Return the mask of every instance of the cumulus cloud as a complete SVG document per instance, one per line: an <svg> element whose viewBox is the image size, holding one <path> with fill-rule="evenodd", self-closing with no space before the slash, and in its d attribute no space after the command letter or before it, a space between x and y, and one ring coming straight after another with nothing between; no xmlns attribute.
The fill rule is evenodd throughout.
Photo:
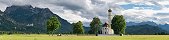
<svg viewBox="0 0 169 40"><path fill-rule="evenodd" d="M169 5L167 4L163 4L158 2L166 2L166 0L156 1L157 0L154 1L151 0L147 1L140 2L134 3L130 3L135 5L131 5L134 7L130 8L126 9L128 10L122 11L126 14L128 14L125 16L129 16L125 18L129 21L134 21L132 22L139 21L137 22L149 21L153 21L157 23L158 24L164 24L169 22L168 20L167 22L169 12L167 10L169 9L164 5ZM132 17L133 19L134 20L131 19Z"/></svg>
<svg viewBox="0 0 169 40"><path fill-rule="evenodd" d="M156 14L153 15L160 16L169 16L169 13L158 13Z"/></svg>
<svg viewBox="0 0 169 40"><path fill-rule="evenodd" d="M89 26L89 24L93 17L98 17L100 18L102 22L106 22L107 20L107 11L109 8L113 9L113 13L111 14L117 14L124 15L126 19L127 22L133 21L134 22L152 21L153 21L160 24L163 23L169 23L166 19L169 19L167 18L163 18L163 17L168 15L169 12L168 11L169 7L168 9L165 5L168 5L169 3L168 3L169 1L165 0L159 0L161 1L157 0L0 0L0 10L4 11L7 6L16 5L31 5L35 7L48 8L53 12L58 15L72 23L73 22L81 21L83 22L85 26Z"/></svg>

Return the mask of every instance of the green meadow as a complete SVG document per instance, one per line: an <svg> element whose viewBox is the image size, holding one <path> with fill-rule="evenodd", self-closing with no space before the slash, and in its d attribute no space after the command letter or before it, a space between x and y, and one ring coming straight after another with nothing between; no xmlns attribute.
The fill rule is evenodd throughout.
<svg viewBox="0 0 169 40"><path fill-rule="evenodd" d="M55 36L51 36L44 34L39 34L41 35L36 34L26 35L19 34L16 34L12 35L0 35L0 40L169 40L169 35L131 35L117 36L94 36L90 35L92 36L88 35L89 36L85 35L78 36L74 35L67 35L59 36L53 35Z"/></svg>

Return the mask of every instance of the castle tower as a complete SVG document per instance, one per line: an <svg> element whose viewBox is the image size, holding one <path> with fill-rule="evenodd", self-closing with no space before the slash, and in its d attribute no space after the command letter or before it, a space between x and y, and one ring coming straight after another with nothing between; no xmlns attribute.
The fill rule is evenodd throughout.
<svg viewBox="0 0 169 40"><path fill-rule="evenodd" d="M108 11L108 20L109 28L111 28L111 24L112 18L112 10L110 8Z"/></svg>

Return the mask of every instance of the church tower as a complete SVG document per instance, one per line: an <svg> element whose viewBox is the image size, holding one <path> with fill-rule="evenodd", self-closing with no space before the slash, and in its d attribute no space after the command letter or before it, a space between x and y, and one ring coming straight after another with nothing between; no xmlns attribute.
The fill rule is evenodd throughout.
<svg viewBox="0 0 169 40"><path fill-rule="evenodd" d="M112 18L112 10L110 8L108 11L108 22L109 28L111 28L111 24Z"/></svg>
<svg viewBox="0 0 169 40"><path fill-rule="evenodd" d="M112 29L111 28L111 21L113 16L112 15L112 10L110 8L108 11L108 23L107 21L104 25L103 23L103 27L101 29L101 33L104 34L114 34L114 30Z"/></svg>

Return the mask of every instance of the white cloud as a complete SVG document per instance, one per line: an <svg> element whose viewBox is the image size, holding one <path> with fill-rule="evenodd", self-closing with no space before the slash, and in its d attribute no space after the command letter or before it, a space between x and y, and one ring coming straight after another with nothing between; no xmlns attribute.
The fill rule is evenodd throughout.
<svg viewBox="0 0 169 40"><path fill-rule="evenodd" d="M157 23L169 23L169 21L167 21L164 19L168 17L164 16L155 16L155 14L160 13L169 13L169 8L165 7L164 6L164 5L168 5L169 3L169 1L165 1L165 0L164 1L154 0L0 0L0 10L4 11L7 6L16 5L22 5L29 4L37 7L48 8L53 12L63 18L69 21L69 22L73 22L82 21L86 24L84 25L89 25L89 23L92 19L92 18L97 16L98 17L100 18L102 22L106 22L107 18L107 9L111 8L114 9L113 12L113 14L120 14L124 15L127 21L139 22L146 21L155 21ZM150 8L152 7L135 7L132 9L125 10L118 5L123 5L132 4L130 3L137 5L146 5L145 4L151 6L153 5L158 6L160 7L158 8L162 7L162 9L158 10L154 10ZM141 4L136 4L139 3ZM144 4L142 3L146 3Z"/></svg>
<svg viewBox="0 0 169 40"><path fill-rule="evenodd" d="M123 15L128 16L126 17L127 21L139 22L146 21L153 21L159 24L164 24L169 22L169 21L165 20L169 18L169 16L166 16L169 14L168 9L169 11L169 8L163 6L165 5L169 5L167 3L165 4L161 4L159 2L160 2L162 1L156 2L159 3L158 5L156 4L156 6L161 5L160 6L159 9L161 7L163 8L159 10L155 10L151 9L151 7L147 9L143 9L146 7L134 7L133 9L129 9L122 12L126 14ZM152 5L154 4L150 2L148 2L144 4L148 5ZM151 3L152 4L147 4L147 3ZM160 13L160 14L159 15L159 13Z"/></svg>
<svg viewBox="0 0 169 40"><path fill-rule="evenodd" d="M74 12L70 10L64 10L64 13L63 13L59 15L63 17L62 18L69 20L70 23L71 21L71 23L80 21L85 22L90 22L90 20L80 16L77 14L75 14L73 13L77 13L81 14L81 12Z"/></svg>
<svg viewBox="0 0 169 40"><path fill-rule="evenodd" d="M158 3L162 5L169 5L169 1L159 1Z"/></svg>
<svg viewBox="0 0 169 40"><path fill-rule="evenodd" d="M2 3L0 3L1 7L0 5L0 10L3 11L6 9L7 5L6 5Z"/></svg>
<svg viewBox="0 0 169 40"><path fill-rule="evenodd" d="M115 4L122 5L126 5L131 3L125 2L119 2Z"/></svg>

